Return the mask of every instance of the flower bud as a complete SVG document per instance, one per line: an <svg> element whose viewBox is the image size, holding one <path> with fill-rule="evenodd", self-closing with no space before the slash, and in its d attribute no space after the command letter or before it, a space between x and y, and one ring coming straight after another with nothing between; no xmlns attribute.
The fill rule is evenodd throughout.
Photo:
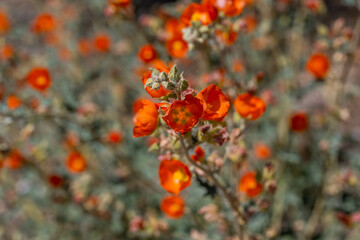
<svg viewBox="0 0 360 240"><path fill-rule="evenodd" d="M179 73L177 69L176 65L174 65L171 70L170 70L168 74L168 78L171 80L169 81L178 82L180 78Z"/></svg>

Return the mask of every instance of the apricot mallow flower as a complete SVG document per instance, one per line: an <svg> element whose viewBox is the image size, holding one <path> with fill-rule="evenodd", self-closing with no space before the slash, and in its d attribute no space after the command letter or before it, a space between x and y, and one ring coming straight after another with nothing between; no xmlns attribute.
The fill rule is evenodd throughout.
<svg viewBox="0 0 360 240"><path fill-rule="evenodd" d="M190 26L192 21L193 22L201 22L202 25L208 25L212 23L216 19L218 15L217 10L213 5L209 4L205 4L191 3L186 8L180 18L180 19L185 25Z"/></svg>
<svg viewBox="0 0 360 240"><path fill-rule="evenodd" d="M218 86L212 84L207 87L197 94L196 98L200 99L202 106L203 104L204 111L202 117L201 115L201 119L206 120L222 121L227 114L230 104L229 100L228 99Z"/></svg>
<svg viewBox="0 0 360 240"><path fill-rule="evenodd" d="M169 159L171 160L163 160L160 165L159 170L159 177L161 186L167 191L171 193L176 194L180 193L183 189L187 188L191 183L191 174L189 169L187 165L178 160L174 159Z"/></svg>
<svg viewBox="0 0 360 240"><path fill-rule="evenodd" d="M243 93L245 94L238 95L236 99L234 101L234 105L236 110L241 117L250 119L251 120L255 120L262 116L266 109L266 104L261 98L251 95L253 94L247 93Z"/></svg>
<svg viewBox="0 0 360 240"><path fill-rule="evenodd" d="M134 102L133 107L134 116L133 121L134 125L133 134L134 137L141 137L150 135L156 128L158 123L158 110L155 104L152 102L146 99L139 99Z"/></svg>
<svg viewBox="0 0 360 240"><path fill-rule="evenodd" d="M191 95L187 95L184 100L179 100L172 103L167 109L163 117L163 119L168 126L177 132L184 133L189 131L197 124L199 119L203 113L203 107L199 99L194 97Z"/></svg>
<svg viewBox="0 0 360 240"><path fill-rule="evenodd" d="M167 196L162 200L160 208L161 208L162 212L166 214L168 217L176 219L182 217L184 213L184 209L185 205L184 202L181 197L177 196Z"/></svg>
<svg viewBox="0 0 360 240"><path fill-rule="evenodd" d="M320 53L316 53L310 57L306 65L306 67L307 71L314 75L316 78L321 79L325 78L327 74L330 67L330 62L326 55Z"/></svg>
<svg viewBox="0 0 360 240"><path fill-rule="evenodd" d="M210 4L217 8L218 10L223 11L226 16L231 16L229 17L236 16L242 13L243 9L246 5L246 0L203 0L203 4Z"/></svg>
<svg viewBox="0 0 360 240"><path fill-rule="evenodd" d="M37 68L33 68L28 74L26 78L27 81L30 86L35 89L39 91L44 91L48 89L49 88L51 84L51 80L49 72L46 68L40 67L35 67Z"/></svg>
<svg viewBox="0 0 360 240"><path fill-rule="evenodd" d="M247 173L242 176L239 182L238 190L241 192L246 193L247 196L251 198L258 196L262 191L262 185L256 181L256 173L253 171Z"/></svg>

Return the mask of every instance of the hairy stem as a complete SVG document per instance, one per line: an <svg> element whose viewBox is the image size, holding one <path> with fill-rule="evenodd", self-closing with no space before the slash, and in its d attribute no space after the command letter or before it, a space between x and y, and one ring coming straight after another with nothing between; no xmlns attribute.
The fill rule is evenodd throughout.
<svg viewBox="0 0 360 240"><path fill-rule="evenodd" d="M212 172L203 166L192 160L188 152L183 136L179 132L178 135L182 150L187 160L191 165L197 169L202 171L205 175L207 179L213 183L221 192L228 202L233 211L236 221L236 229L238 234L240 238L240 240L243 240L243 228L242 226L246 221L242 213L240 212L239 205L238 201L236 197L230 190L225 188L214 175Z"/></svg>

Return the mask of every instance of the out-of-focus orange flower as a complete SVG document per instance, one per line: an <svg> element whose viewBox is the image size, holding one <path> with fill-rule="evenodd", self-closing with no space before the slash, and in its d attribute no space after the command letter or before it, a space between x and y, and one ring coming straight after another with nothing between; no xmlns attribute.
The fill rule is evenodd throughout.
<svg viewBox="0 0 360 240"><path fill-rule="evenodd" d="M1 35L6 32L10 29L10 25L7 15L6 16L5 12L0 9L0 35Z"/></svg>
<svg viewBox="0 0 360 240"><path fill-rule="evenodd" d="M204 110L201 119L206 120L222 121L227 114L228 110L230 106L230 102L228 99L219 87L213 84L212 84L205 88L197 94L196 98L200 99L202 105Z"/></svg>
<svg viewBox="0 0 360 240"><path fill-rule="evenodd" d="M132 0L109 0L109 4L113 5L119 8L123 8L127 7L131 4Z"/></svg>
<svg viewBox="0 0 360 240"><path fill-rule="evenodd" d="M38 15L35 19L32 25L32 31L36 33L45 33L53 31L56 27L56 21L54 17L51 14L45 13Z"/></svg>
<svg viewBox="0 0 360 240"><path fill-rule="evenodd" d="M180 38L173 38L166 41L166 48L170 56L174 57L175 58L182 58L186 56L188 49L188 45L186 41L182 38L178 37Z"/></svg>
<svg viewBox="0 0 360 240"><path fill-rule="evenodd" d="M158 123L158 111L156 105L152 102L146 99L139 99L134 102L133 107L133 111L135 115L133 119L134 127L133 132L133 136L136 137L141 137L150 135L156 128Z"/></svg>
<svg viewBox="0 0 360 240"><path fill-rule="evenodd" d="M121 133L117 131L113 130L111 131L107 134L107 142L115 144L121 143L123 139L123 137Z"/></svg>
<svg viewBox="0 0 360 240"><path fill-rule="evenodd" d="M79 173L83 172L86 168L87 164L85 159L80 153L76 152L70 152L67 158L66 164L69 171L75 173Z"/></svg>
<svg viewBox="0 0 360 240"><path fill-rule="evenodd" d="M254 170L243 175L240 179L238 189L241 192L246 193L247 196L251 198L258 196L262 191L262 185L256 181L256 172L255 174Z"/></svg>
<svg viewBox="0 0 360 240"><path fill-rule="evenodd" d="M256 0L245 0L246 6L252 5L255 1Z"/></svg>
<svg viewBox="0 0 360 240"><path fill-rule="evenodd" d="M40 91L44 91L48 89L50 87L51 83L51 78L49 72L46 68L40 67L35 67L37 68L33 68L28 74L26 78L27 81L30 86L35 89Z"/></svg>
<svg viewBox="0 0 360 240"><path fill-rule="evenodd" d="M290 119L290 127L292 131L297 132L302 132L307 130L308 128L308 121L307 114L303 112L299 112L292 115Z"/></svg>
<svg viewBox="0 0 360 240"><path fill-rule="evenodd" d="M138 54L139 59L145 63L148 63L152 61L157 58L157 53L155 49L152 44L149 44L142 46L139 51Z"/></svg>
<svg viewBox="0 0 360 240"><path fill-rule="evenodd" d="M24 159L22 155L19 150L15 149L13 149L5 159L4 161L4 165L7 167L16 170L14 169L18 169L23 165Z"/></svg>
<svg viewBox="0 0 360 240"><path fill-rule="evenodd" d="M246 24L246 28L247 32L253 32L255 29L257 25L257 21L254 15L248 15L250 16L245 16L243 19L243 20Z"/></svg>
<svg viewBox="0 0 360 240"><path fill-rule="evenodd" d="M212 23L216 19L218 15L217 10L213 5L209 4L202 4L192 3L187 6L180 18L180 19L186 26L190 26L192 21L199 21L204 25L208 25Z"/></svg>
<svg viewBox="0 0 360 240"><path fill-rule="evenodd" d="M172 159L168 160L162 160L159 168L159 177L161 186L167 191L171 193L177 194L187 187L190 186L191 182L191 177L192 177L189 169L187 165L178 160Z"/></svg>
<svg viewBox="0 0 360 240"><path fill-rule="evenodd" d="M318 12L320 8L321 4L322 3L318 0L306 0L304 4L305 6L305 7L314 12Z"/></svg>
<svg viewBox="0 0 360 240"><path fill-rule="evenodd" d="M179 100L174 102L169 106L164 115L163 119L168 126L177 132L184 133L190 131L197 123L199 119L203 113L203 107L200 100L196 98L191 95L187 95L184 100Z"/></svg>
<svg viewBox="0 0 360 240"><path fill-rule="evenodd" d="M272 156L272 152L269 146L264 143L260 142L256 144L255 143L254 150L255 156L259 159L265 160Z"/></svg>
<svg viewBox="0 0 360 240"><path fill-rule="evenodd" d="M266 109L266 104L262 99L252 95L253 94L247 93L243 93L245 94L238 95L236 99L234 101L234 105L236 110L241 117L246 118L253 120L255 120L262 116Z"/></svg>
<svg viewBox="0 0 360 240"><path fill-rule="evenodd" d="M165 25L165 30L167 34L167 38L169 39L173 39L182 38L182 29L186 27L185 24L178 20L178 19L173 18L168 20L167 21Z"/></svg>
<svg viewBox="0 0 360 240"><path fill-rule="evenodd" d="M157 90L155 89L151 89L151 87L146 87L145 89L151 97L155 98L159 98L163 96L166 96L170 91L167 90L162 87L164 86L159 86L161 87ZM151 76L152 71L149 70L144 73L142 79L142 83L145 85L147 81Z"/></svg>
<svg viewBox="0 0 360 240"><path fill-rule="evenodd" d="M196 153L190 156L193 161L198 162L198 161L202 162L205 158L205 151L199 146L197 146L194 151Z"/></svg>
<svg viewBox="0 0 360 240"><path fill-rule="evenodd" d="M64 181L62 177L57 175L52 175L48 177L48 181L51 186L55 188L61 187L63 185Z"/></svg>
<svg viewBox="0 0 360 240"><path fill-rule="evenodd" d="M16 95L12 94L8 96L7 101L7 105L10 110L13 110L19 107L20 107L21 103L21 101Z"/></svg>
<svg viewBox="0 0 360 240"><path fill-rule="evenodd" d="M219 10L224 12L226 16L236 16L241 14L243 10L243 9L246 5L246 0L203 0L203 3L208 4L210 4L217 8Z"/></svg>
<svg viewBox="0 0 360 240"><path fill-rule="evenodd" d="M94 42L95 48L100 52L104 53L109 51L111 45L111 41L109 36L105 34L100 34L95 37Z"/></svg>
<svg viewBox="0 0 360 240"><path fill-rule="evenodd" d="M306 65L306 69L311 73L317 78L320 79L324 78L327 74L330 67L330 63L328 58L324 54L318 53L316 53L310 57Z"/></svg>
<svg viewBox="0 0 360 240"><path fill-rule="evenodd" d="M12 45L8 44L4 44L6 45L3 45L0 51L0 56L2 60L7 60L13 57L14 53L14 49Z"/></svg>
<svg viewBox="0 0 360 240"><path fill-rule="evenodd" d="M168 217L176 219L182 217L184 213L184 209L185 205L183 199L178 196L167 196L162 200L160 208L161 208L162 212L166 214Z"/></svg>
<svg viewBox="0 0 360 240"><path fill-rule="evenodd" d="M237 72L242 73L244 73L245 69L243 62L240 60L237 59L233 61L232 66L232 70L237 73Z"/></svg>
<svg viewBox="0 0 360 240"><path fill-rule="evenodd" d="M165 62L160 59L156 59L154 60L149 64L152 66L152 67L160 71L160 72L164 72L168 73L173 66L173 64L172 63L168 64L165 63Z"/></svg>
<svg viewBox="0 0 360 240"><path fill-rule="evenodd" d="M80 40L79 41L77 47L79 53L84 56L87 56L91 53L92 49L92 45L90 40L86 39L82 39Z"/></svg>
<svg viewBox="0 0 360 240"><path fill-rule="evenodd" d="M237 39L237 32L236 32L230 27L229 29L224 31L218 30L217 29L216 34L223 43L228 46L232 45Z"/></svg>

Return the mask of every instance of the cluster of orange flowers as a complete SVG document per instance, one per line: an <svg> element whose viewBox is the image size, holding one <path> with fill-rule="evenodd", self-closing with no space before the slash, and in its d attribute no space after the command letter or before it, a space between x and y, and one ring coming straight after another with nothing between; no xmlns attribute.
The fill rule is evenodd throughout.
<svg viewBox="0 0 360 240"><path fill-rule="evenodd" d="M158 68L164 72L160 72L157 68L145 73L142 80L145 88L151 97L161 100L158 103L142 98L135 101L133 106L134 116L133 120L134 124L133 137L140 137L147 136L153 133L160 123L159 116L169 129L180 134L185 134L190 131L198 124L200 119L203 121L223 121L227 114L230 107L230 100L217 85L212 84L202 90L197 95L190 89L186 82L185 87L179 88L184 85L178 83L172 90L169 86L173 77L174 73L177 73L177 69L175 65L170 71L168 68ZM161 161L159 169L159 177L161 185L168 192L174 194L178 194L183 190L190 185L192 176L188 166L179 160L175 159L167 159ZM235 110L243 117L252 120L259 118L266 111L266 105L263 100L249 93L245 93L237 96L234 102ZM165 197L161 205L161 209L169 216L175 218L182 216L184 209L184 201L178 196ZM239 186L239 191L246 193L249 197L253 197L261 193L262 187L251 174L246 174L240 179ZM144 46L139 53L139 57L145 62L154 61L156 58L156 51L150 46ZM205 157L205 152L200 146L196 146L195 154L190 156L195 162L204 163ZM154 87L155 83L148 85L157 78L157 73L163 78L162 85ZM178 73L176 78L181 78ZM183 82L187 80L182 79Z"/></svg>

